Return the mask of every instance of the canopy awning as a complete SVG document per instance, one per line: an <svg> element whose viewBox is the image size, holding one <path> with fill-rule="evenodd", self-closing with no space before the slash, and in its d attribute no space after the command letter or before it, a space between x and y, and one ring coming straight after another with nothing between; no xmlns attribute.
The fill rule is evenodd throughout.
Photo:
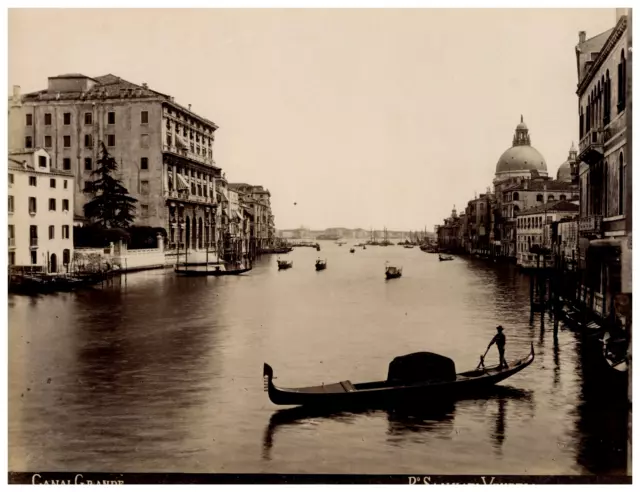
<svg viewBox="0 0 640 492"><path fill-rule="evenodd" d="M178 148L187 149L189 148L185 141L184 141L180 135L176 134L175 137L175 141L177 149Z"/></svg>
<svg viewBox="0 0 640 492"><path fill-rule="evenodd" d="M241 211L235 210L236 215L238 219L242 221L244 217L243 216L240 212Z"/></svg>
<svg viewBox="0 0 640 492"><path fill-rule="evenodd" d="M178 177L178 181L177 186L178 190L189 189L190 189L189 183L188 183L186 179L182 174L178 174L177 177Z"/></svg>

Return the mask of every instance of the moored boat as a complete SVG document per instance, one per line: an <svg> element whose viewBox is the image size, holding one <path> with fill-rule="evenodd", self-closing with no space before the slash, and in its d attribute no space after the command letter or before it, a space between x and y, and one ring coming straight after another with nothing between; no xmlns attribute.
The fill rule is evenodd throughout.
<svg viewBox="0 0 640 492"><path fill-rule="evenodd" d="M219 276L240 275L248 272L252 270L252 267L247 265L239 264L234 267L230 267L223 263L200 265L195 267L182 264L175 266L175 271L178 275L185 276Z"/></svg>
<svg viewBox="0 0 640 492"><path fill-rule="evenodd" d="M452 261L454 258L452 256L448 255L443 255L439 254L439 260L442 261Z"/></svg>
<svg viewBox="0 0 640 492"><path fill-rule="evenodd" d="M455 364L452 360L444 356L427 352L419 352L395 358L389 365L387 380L354 384L348 380L318 386L295 388L278 388L273 383L273 368L265 362L263 370L264 389L273 403L277 405L298 405L322 407L361 405L395 404L405 402L420 404L439 401L488 390L498 383L518 373L530 365L535 358L533 342L529 355L509 364L507 368L496 366L486 367L456 374Z"/></svg>

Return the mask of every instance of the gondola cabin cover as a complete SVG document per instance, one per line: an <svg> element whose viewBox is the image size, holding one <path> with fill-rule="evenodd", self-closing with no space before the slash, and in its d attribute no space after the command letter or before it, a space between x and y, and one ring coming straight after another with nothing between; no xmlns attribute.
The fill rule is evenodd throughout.
<svg viewBox="0 0 640 492"><path fill-rule="evenodd" d="M398 383L437 382L448 382L456 380L456 372L455 363L451 359L437 354L426 352L419 352L397 357L389 364L388 379L389 382Z"/></svg>

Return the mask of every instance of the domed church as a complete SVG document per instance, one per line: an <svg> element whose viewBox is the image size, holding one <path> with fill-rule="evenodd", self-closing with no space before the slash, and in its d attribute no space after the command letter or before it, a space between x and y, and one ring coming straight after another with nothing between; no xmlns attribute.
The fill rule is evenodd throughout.
<svg viewBox="0 0 640 492"><path fill-rule="evenodd" d="M531 141L528 128L521 114L521 121L516 127L513 139L512 146L501 155L497 163L494 181L494 184L512 178L548 177L547 166L544 158L538 150L531 146Z"/></svg>
<svg viewBox="0 0 640 492"><path fill-rule="evenodd" d="M568 159L562 164L560 166L557 172L556 179L561 182L572 183L571 165L577 161L577 152L573 141L570 149Z"/></svg>

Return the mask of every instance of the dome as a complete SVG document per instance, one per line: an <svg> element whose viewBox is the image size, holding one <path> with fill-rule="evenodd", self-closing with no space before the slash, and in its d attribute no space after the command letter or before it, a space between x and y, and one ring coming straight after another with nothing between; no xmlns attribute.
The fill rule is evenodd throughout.
<svg viewBox="0 0 640 492"><path fill-rule="evenodd" d="M571 161L565 161L559 168L557 172L557 176L556 177L557 181L568 182L572 182L571 169Z"/></svg>
<svg viewBox="0 0 640 492"><path fill-rule="evenodd" d="M523 122L522 122L517 125L516 130L528 130L528 129L527 125Z"/></svg>
<svg viewBox="0 0 640 492"><path fill-rule="evenodd" d="M512 173L522 171L528 171L532 170L543 171L546 173L547 169L546 163L541 153L533 147L528 145L517 145L506 150L499 159L496 168L496 174L505 173Z"/></svg>

